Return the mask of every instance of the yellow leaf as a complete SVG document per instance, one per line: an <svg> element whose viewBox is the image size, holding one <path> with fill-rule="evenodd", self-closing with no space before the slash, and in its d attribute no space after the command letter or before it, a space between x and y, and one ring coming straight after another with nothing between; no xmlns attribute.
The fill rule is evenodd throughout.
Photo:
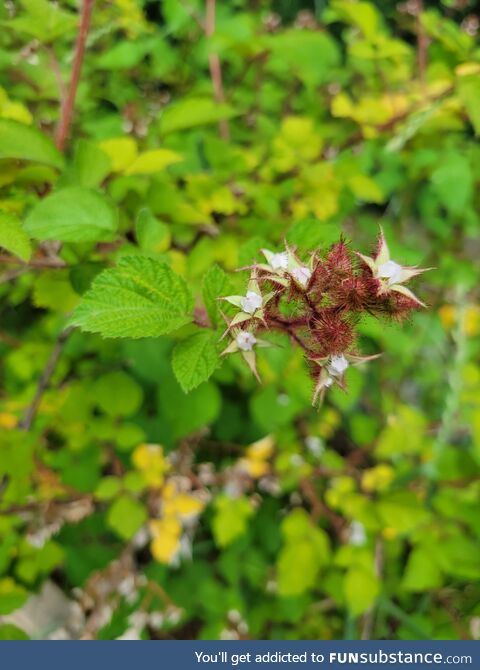
<svg viewBox="0 0 480 670"><path fill-rule="evenodd" d="M331 112L334 117L344 118L352 117L354 114L354 106L349 96L342 92L335 96L332 100L331 105Z"/></svg>
<svg viewBox="0 0 480 670"><path fill-rule="evenodd" d="M137 157L125 170L125 175L148 174L152 174L157 172L172 164L179 162L183 160L182 156L176 152L166 149L156 149L144 152Z"/></svg>
<svg viewBox="0 0 480 670"><path fill-rule="evenodd" d="M391 527L387 527L383 529L382 533L385 539L388 540L393 540L397 537L398 533L398 532L395 528Z"/></svg>
<svg viewBox="0 0 480 670"><path fill-rule="evenodd" d="M247 473L251 477L255 479L259 478L265 475L269 472L270 467L268 461L258 460L251 460L244 458L238 462L239 467Z"/></svg>
<svg viewBox="0 0 480 670"><path fill-rule="evenodd" d="M477 305L469 305L465 311L463 326L463 330L466 335L470 337L480 334L480 307ZM453 328L457 322L458 314L457 308L453 305L445 304L438 311L441 322L444 328L448 330Z"/></svg>
<svg viewBox="0 0 480 670"><path fill-rule="evenodd" d="M173 497L170 501L164 502L163 508L165 515L177 515L180 517L187 517L198 514L204 509L204 503L196 497L186 494L181 493Z"/></svg>
<svg viewBox="0 0 480 670"><path fill-rule="evenodd" d="M175 556L179 548L182 529L180 523L174 518L165 518L158 520L152 520L150 523L150 530L153 539L150 546L153 557L158 561L164 563L170 563Z"/></svg>
<svg viewBox="0 0 480 670"><path fill-rule="evenodd" d="M360 199L366 202L381 203L384 201L384 195L381 189L375 181L369 176L361 174L357 174L352 176L349 180L349 186L355 196Z"/></svg>
<svg viewBox="0 0 480 670"><path fill-rule="evenodd" d="M272 455L274 446L274 441L273 436L269 435L251 444L247 449L247 458L252 460L266 460Z"/></svg>
<svg viewBox="0 0 480 670"><path fill-rule="evenodd" d="M439 308L438 313L442 324L445 329L449 329L452 328L455 322L455 315L456 311L454 305L445 304Z"/></svg>
<svg viewBox="0 0 480 670"><path fill-rule="evenodd" d="M364 472L362 478L362 487L366 492L383 491L387 489L394 478L394 472L393 468L385 464L379 464L379 465L365 471Z"/></svg>
<svg viewBox="0 0 480 670"><path fill-rule="evenodd" d="M170 467L169 463L165 460L162 447L159 445L149 444L145 444L136 448L133 453L132 458L133 463L137 469L141 471L147 484L154 487L160 487L164 481L164 476Z"/></svg>
<svg viewBox="0 0 480 670"><path fill-rule="evenodd" d="M480 74L480 64L473 62L466 62L456 67L455 72L458 76L465 76L476 75Z"/></svg>
<svg viewBox="0 0 480 670"><path fill-rule="evenodd" d="M7 429L12 429L16 427L18 420L17 416L9 413L0 413L0 427Z"/></svg>
<svg viewBox="0 0 480 670"><path fill-rule="evenodd" d="M115 172L122 172L128 168L136 159L138 153L136 141L130 137L121 137L102 141L99 146L109 157L111 161L112 169Z"/></svg>

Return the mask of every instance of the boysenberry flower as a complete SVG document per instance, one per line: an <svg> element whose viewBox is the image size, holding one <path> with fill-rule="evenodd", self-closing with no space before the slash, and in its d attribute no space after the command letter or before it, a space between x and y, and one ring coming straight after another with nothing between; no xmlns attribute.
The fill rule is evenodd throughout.
<svg viewBox="0 0 480 670"><path fill-rule="evenodd" d="M313 405L315 405L320 398L320 405L326 390L334 384L345 390L344 376L346 371L350 365L355 366L377 358L382 354L377 354L369 356L359 356L349 353L318 358L310 358L310 361L321 367L318 376L313 395Z"/></svg>
<svg viewBox="0 0 480 670"><path fill-rule="evenodd" d="M290 274L300 283L302 287L306 287L310 279L312 272L308 267L304 266L293 267Z"/></svg>
<svg viewBox="0 0 480 670"><path fill-rule="evenodd" d="M244 312L249 314L253 314L262 307L262 296L254 291L247 291L246 295L241 301L241 307Z"/></svg>
<svg viewBox="0 0 480 670"><path fill-rule="evenodd" d="M242 296L238 295L227 296L222 299L237 307L241 310L230 322L227 330L224 335L227 334L232 327L253 319L258 319L264 324L264 307L273 296L273 292L263 295L262 294L257 279L256 273L254 271L248 284L246 295Z"/></svg>
<svg viewBox="0 0 480 670"><path fill-rule="evenodd" d="M387 293L391 291L399 293L407 297L413 301L418 305L423 307L426 305L418 299L412 291L403 285L408 280L432 268L419 268L415 266L409 267L401 265L390 258L390 254L386 240L382 229L381 228L378 243L378 249L374 257L366 256L357 252L357 254L361 259L370 269L374 278L378 279L380 283L380 293Z"/></svg>
<svg viewBox="0 0 480 670"><path fill-rule="evenodd" d="M345 372L349 365L348 361L343 354L341 355L332 356L329 363L327 367L329 374L335 377L340 376Z"/></svg>
<svg viewBox="0 0 480 670"><path fill-rule="evenodd" d="M258 381L260 381L256 367L256 357L254 349L255 347L259 347L263 348L273 346L268 342L258 338L251 332L247 330L238 329L234 328L234 330L230 332L232 340L225 350L221 354L221 356L238 352L240 352L243 358Z"/></svg>
<svg viewBox="0 0 480 670"><path fill-rule="evenodd" d="M262 249L262 253L263 253L267 261L269 268L275 271L279 271L286 270L288 266L288 253L286 252L275 253L266 249Z"/></svg>
<svg viewBox="0 0 480 670"><path fill-rule="evenodd" d="M245 351L252 351L253 347L257 342L257 338L251 332L241 330L237 335L235 339L237 345L240 350Z"/></svg>

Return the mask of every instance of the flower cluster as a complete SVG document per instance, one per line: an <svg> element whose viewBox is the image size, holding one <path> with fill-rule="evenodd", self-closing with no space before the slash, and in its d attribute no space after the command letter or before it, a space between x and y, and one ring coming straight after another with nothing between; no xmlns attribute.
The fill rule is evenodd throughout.
<svg viewBox="0 0 480 670"><path fill-rule="evenodd" d="M313 404L321 401L327 389L335 385L345 390L345 373L350 366L355 366L378 356L362 356L356 351L357 327L362 315L368 314L399 319L405 318L414 310L425 306L404 283L427 270L416 267L405 267L392 260L383 232L381 231L372 257L352 252L344 238L332 245L326 253L312 252L307 262L302 262L292 248L276 253L266 249L262 250L266 261L252 266L250 281L245 295L228 296L222 299L240 309L236 315L227 320L228 327L224 335L232 339L222 355L239 352L257 378L255 349L272 345L260 336L267 331L280 331L286 333L294 343L304 350L314 383Z"/></svg>

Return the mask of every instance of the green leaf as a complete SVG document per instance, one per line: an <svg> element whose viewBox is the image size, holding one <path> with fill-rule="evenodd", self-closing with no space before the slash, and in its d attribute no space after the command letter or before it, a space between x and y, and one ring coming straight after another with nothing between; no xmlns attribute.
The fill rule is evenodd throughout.
<svg viewBox="0 0 480 670"><path fill-rule="evenodd" d="M122 258L116 268L109 269L98 275L74 312L71 323L85 331L99 333L106 337L154 337L172 332L192 320L190 313L193 309L193 298L184 280L178 276L166 265L146 257L133 256Z"/></svg>
<svg viewBox="0 0 480 670"><path fill-rule="evenodd" d="M33 286L33 302L36 307L48 309L65 314L69 312L78 304L79 298L78 294L73 290L70 280L68 271L64 270L53 269L45 271L35 279Z"/></svg>
<svg viewBox="0 0 480 670"><path fill-rule="evenodd" d="M376 7L371 2L357 2L353 3L346 0L335 0L332 4L334 11L338 13L339 17L346 22L352 24L360 29L364 34L367 39L375 40L382 28L382 23L381 16Z"/></svg>
<svg viewBox="0 0 480 670"><path fill-rule="evenodd" d="M112 417L129 416L137 412L141 405L143 400L143 394L142 387L130 376L122 371L118 371L109 373L98 378L94 383L92 389L92 395L97 405L108 415Z"/></svg>
<svg viewBox="0 0 480 670"><path fill-rule="evenodd" d="M20 221L10 214L4 212L0 212L0 246L21 259L26 262L31 258L32 250L30 239L21 226Z"/></svg>
<svg viewBox="0 0 480 670"><path fill-rule="evenodd" d="M48 137L36 129L21 123L12 120L4 119L0 119L0 159L13 159L31 161L49 165L59 169L63 168L64 162L63 157Z"/></svg>
<svg viewBox="0 0 480 670"><path fill-rule="evenodd" d="M197 430L214 422L218 416L221 408L222 398L217 386L210 381L203 384L185 395L170 368L163 372L157 391L159 414L163 432L159 436L161 440L170 441L189 435Z"/></svg>
<svg viewBox="0 0 480 670"><path fill-rule="evenodd" d="M136 223L136 235L140 248L147 253L160 253L164 252L169 248L171 241L171 236L169 228L166 224L160 221L152 214L151 210L147 208L143 208L139 212Z"/></svg>
<svg viewBox="0 0 480 670"><path fill-rule="evenodd" d="M61 9L58 4L44 0L20 0L25 11L15 18L9 21L2 21L1 24L14 30L21 33L25 33L43 43L49 43L66 33L75 29L78 21L78 17Z"/></svg>
<svg viewBox="0 0 480 670"><path fill-rule="evenodd" d="M218 298L222 296L228 295L228 290L230 286L230 280L228 276L221 267L216 264L209 269L204 278L202 288L203 301L210 321L213 326L217 326L221 319L220 315Z"/></svg>
<svg viewBox="0 0 480 670"><path fill-rule="evenodd" d="M215 335L209 331L197 333L179 342L174 349L172 359L172 364L175 375L182 388L186 393L208 379L219 365L219 357L217 351L215 340Z"/></svg>
<svg viewBox="0 0 480 670"><path fill-rule="evenodd" d="M328 537L323 530L314 526L305 511L301 509L296 509L286 516L282 523L282 534L284 538L284 544L277 560L277 573L278 591L283 596L297 596L309 590L315 586L320 569L330 561L330 550Z"/></svg>
<svg viewBox="0 0 480 670"><path fill-rule="evenodd" d="M480 87L479 74L478 73L459 77L457 84L457 88L460 99L464 106L470 118L470 120L475 130L476 136L480 135Z"/></svg>
<svg viewBox="0 0 480 670"><path fill-rule="evenodd" d="M384 201L384 195L378 184L369 176L362 174L355 174L349 180L349 186L355 196L361 200L366 202L381 203Z"/></svg>
<svg viewBox="0 0 480 670"><path fill-rule="evenodd" d="M468 158L455 152L450 152L445 154L441 163L434 171L431 176L431 181L437 196L451 215L461 215L469 203L473 195L474 189L474 178Z"/></svg>
<svg viewBox="0 0 480 670"><path fill-rule="evenodd" d="M267 65L269 69L287 78L291 76L292 72L309 86L314 86L329 81L333 69L340 63L340 52L335 40L325 32L315 31L306 31L299 29L291 29L276 33L268 37L266 42L271 52Z"/></svg>
<svg viewBox="0 0 480 670"><path fill-rule="evenodd" d="M193 98L191 97L180 101L168 107L161 116L160 125L160 130L163 135L176 131L188 129L199 126L212 124L224 119L229 119L236 115L235 109L226 104L219 104L210 98L204 97Z"/></svg>
<svg viewBox="0 0 480 670"><path fill-rule="evenodd" d="M15 640L30 640L29 636L23 631L19 628L14 625L10 624L4 624L0 626L0 640L10 641Z"/></svg>
<svg viewBox="0 0 480 670"><path fill-rule="evenodd" d="M14 580L8 577L0 579L0 615L4 615L8 614L22 606L28 597L28 592L20 585L16 584Z"/></svg>
<svg viewBox="0 0 480 670"><path fill-rule="evenodd" d="M122 482L119 478L112 476L108 476L101 479L95 490L95 497L99 500L108 500L115 497L118 494L122 487Z"/></svg>
<svg viewBox="0 0 480 670"><path fill-rule="evenodd" d="M212 522L212 529L216 544L222 548L230 544L246 532L248 519L252 516L254 510L249 499L244 497L236 498L231 498L223 495L218 497L215 501L215 515Z"/></svg>
<svg viewBox="0 0 480 670"><path fill-rule="evenodd" d="M352 615L356 616L366 611L375 601L380 591L378 578L370 571L360 566L354 566L347 572L344 582L344 594L348 608Z"/></svg>
<svg viewBox="0 0 480 670"><path fill-rule="evenodd" d="M129 495L124 495L116 500L109 509L107 515L107 522L111 529L121 538L125 540L130 540L145 522L147 519L147 513L144 505Z"/></svg>
<svg viewBox="0 0 480 670"><path fill-rule="evenodd" d="M181 155L178 153L168 149L153 149L138 155L131 165L125 170L125 174L129 175L146 174L153 174L162 170L171 165L183 160Z"/></svg>
<svg viewBox="0 0 480 670"><path fill-rule="evenodd" d="M413 550L409 556L402 583L402 588L408 591L416 592L427 591L440 587L442 583L441 571L436 563L432 554L428 547L418 547Z"/></svg>
<svg viewBox="0 0 480 670"><path fill-rule="evenodd" d="M33 208L27 217L25 224L25 228L34 238L42 240L59 240L65 242L107 241L112 239L118 225L116 213L107 200L97 193L93 191L79 187L69 187L56 192L42 200Z"/></svg>
<svg viewBox="0 0 480 670"><path fill-rule="evenodd" d="M81 139L77 144L74 159L74 163L75 175L79 185L85 188L94 188L100 185L112 170L112 166L109 156L102 150L98 144L90 140Z"/></svg>

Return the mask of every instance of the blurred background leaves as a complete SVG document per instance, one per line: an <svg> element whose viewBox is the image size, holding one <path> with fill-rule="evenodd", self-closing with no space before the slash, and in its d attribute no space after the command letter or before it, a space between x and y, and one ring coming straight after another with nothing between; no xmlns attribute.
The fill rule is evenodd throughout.
<svg viewBox="0 0 480 670"><path fill-rule="evenodd" d="M333 638L480 638L480 429L479 296L480 62L478 9L473 1L235 0L224 4L197 0L115 0L95 4L68 149L63 157L52 141L70 74L80 3L25 0L0 3L0 234L1 257L0 394L0 593L1 637L168 638L328 639ZM214 341L200 342L196 325L183 325L182 314L161 314L179 323L173 335L121 342L75 332L61 338L70 313L100 271L128 256L160 261L213 326L223 325L216 296L237 293L245 278L231 270L253 263L262 247L280 251L285 238L302 253L331 243L342 233L366 254L382 225L395 260L437 268L416 281L428 308L401 327L367 320L362 327L362 348L366 353L385 352L381 359L349 372L347 395L335 389L319 412L310 407L311 387L301 354L279 336L277 346L260 352L258 366L264 383L260 387L237 356L214 368ZM73 617L49 623L52 588ZM44 605L42 623L32 613L32 593ZM214 373L208 382L198 384L203 363Z"/></svg>

